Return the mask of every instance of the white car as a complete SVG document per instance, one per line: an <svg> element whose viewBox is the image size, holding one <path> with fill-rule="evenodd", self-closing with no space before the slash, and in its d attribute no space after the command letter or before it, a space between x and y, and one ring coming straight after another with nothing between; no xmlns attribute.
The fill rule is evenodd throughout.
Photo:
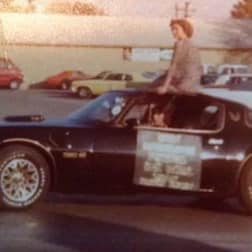
<svg viewBox="0 0 252 252"><path fill-rule="evenodd" d="M213 64L208 63L204 63L202 66L203 70L203 74L205 75L215 73L216 71L217 70L215 65Z"/></svg>
<svg viewBox="0 0 252 252"><path fill-rule="evenodd" d="M241 74L235 73L237 74L226 74L219 76L219 77L212 86L217 87L224 87L222 86L231 87L236 85L248 84L249 86L249 82L250 83L252 87L252 74Z"/></svg>
<svg viewBox="0 0 252 252"><path fill-rule="evenodd" d="M249 68L248 65L242 64L223 64L218 66L218 71L217 69L218 74L222 75L223 74L233 74L237 73L241 74L245 74L249 72Z"/></svg>

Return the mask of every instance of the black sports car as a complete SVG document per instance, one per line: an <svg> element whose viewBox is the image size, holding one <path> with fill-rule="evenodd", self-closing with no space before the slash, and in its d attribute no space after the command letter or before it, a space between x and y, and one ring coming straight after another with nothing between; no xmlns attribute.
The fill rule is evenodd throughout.
<svg viewBox="0 0 252 252"><path fill-rule="evenodd" d="M4 207L18 209L29 207L42 198L48 191L72 193L77 192L119 192L126 191L131 193L150 190L154 192L165 193L175 190L190 192L201 192L221 198L237 196L241 201L248 213L252 213L252 93L241 91L207 89L196 95L184 95L168 94L162 96L137 90L111 91L90 102L84 107L61 120L53 121L44 120L42 116L10 116L0 123L0 204ZM158 110L159 115L155 114Z"/></svg>

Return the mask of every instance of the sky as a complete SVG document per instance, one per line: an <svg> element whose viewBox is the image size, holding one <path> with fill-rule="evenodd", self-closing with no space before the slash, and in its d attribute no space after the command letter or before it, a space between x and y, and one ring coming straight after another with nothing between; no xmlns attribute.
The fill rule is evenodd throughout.
<svg viewBox="0 0 252 252"><path fill-rule="evenodd" d="M111 15L135 15L157 17L170 17L175 15L175 5L177 2L179 6L183 6L186 1L182 0L120 0L92 0L93 3L97 3L97 5L103 7ZM225 19L230 17L230 12L234 4L238 2L238 0L190 0L192 9L195 9L193 16L202 19Z"/></svg>
<svg viewBox="0 0 252 252"><path fill-rule="evenodd" d="M203 20L210 19L216 19L220 20L229 18L231 9L233 5L240 0L80 0L78 1L90 2L94 3L98 6L104 8L105 12L110 15L115 16L134 16L157 17L174 17L175 13L175 4L177 3L182 7L186 1L190 1L192 8L196 10L193 14L193 17L203 19ZM58 0L37 0L37 2L43 3L53 1L60 1Z"/></svg>

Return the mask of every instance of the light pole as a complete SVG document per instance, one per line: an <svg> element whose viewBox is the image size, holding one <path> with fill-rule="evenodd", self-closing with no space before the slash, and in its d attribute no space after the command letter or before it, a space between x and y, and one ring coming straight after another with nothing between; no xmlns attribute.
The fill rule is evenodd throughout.
<svg viewBox="0 0 252 252"><path fill-rule="evenodd" d="M189 18L193 15L191 14L197 11L196 10L191 8L190 5L191 7L191 2L189 1L187 1L185 2L183 7L180 7L178 3L175 4L175 17L178 18L179 18L181 12L182 13L182 17L185 18Z"/></svg>

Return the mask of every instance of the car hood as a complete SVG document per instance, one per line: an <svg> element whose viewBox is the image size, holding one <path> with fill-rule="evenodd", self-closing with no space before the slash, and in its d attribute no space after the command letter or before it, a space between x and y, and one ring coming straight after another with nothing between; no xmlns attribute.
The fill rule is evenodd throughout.
<svg viewBox="0 0 252 252"><path fill-rule="evenodd" d="M29 128L47 128L51 129L56 128L88 128L98 126L94 123L90 122L86 122L85 124L81 124L78 122L74 120L72 120L67 117L63 118L57 119L52 119L37 121L31 121L23 120L15 121L1 120L0 123L0 127L4 127Z"/></svg>
<svg viewBox="0 0 252 252"><path fill-rule="evenodd" d="M87 80L77 80L72 82L72 86L80 86L94 84L99 84L106 83L115 82L115 81L100 79L89 79ZM121 80L117 80L117 82L124 82Z"/></svg>

